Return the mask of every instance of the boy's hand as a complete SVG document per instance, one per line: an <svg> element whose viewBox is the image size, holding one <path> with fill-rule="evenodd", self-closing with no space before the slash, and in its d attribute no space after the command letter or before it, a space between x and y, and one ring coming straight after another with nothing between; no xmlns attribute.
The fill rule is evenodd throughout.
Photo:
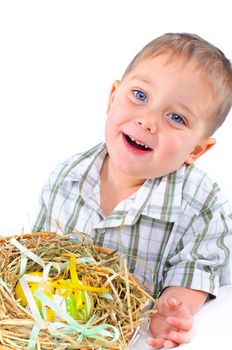
<svg viewBox="0 0 232 350"><path fill-rule="evenodd" d="M147 339L147 343L155 349L166 348L172 348L184 343L190 342L190 332L193 325L193 318L192 314L199 309L206 300L207 294L203 292L196 291L179 287L170 287L165 289L158 301L156 307L156 312L151 317L150 329L152 334L155 337Z"/></svg>
<svg viewBox="0 0 232 350"><path fill-rule="evenodd" d="M192 327L193 321L191 313L186 305L181 302L177 299L173 297L167 298L161 296L157 303L157 312L151 316L151 321L150 328L154 338L149 338L147 343L156 349L163 348L171 348L177 346L178 344L185 343L189 342L190 338L190 331Z"/></svg>

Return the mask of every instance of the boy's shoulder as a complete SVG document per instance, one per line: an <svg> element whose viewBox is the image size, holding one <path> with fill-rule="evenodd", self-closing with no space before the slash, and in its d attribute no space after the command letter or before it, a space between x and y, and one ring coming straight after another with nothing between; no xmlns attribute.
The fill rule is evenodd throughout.
<svg viewBox="0 0 232 350"><path fill-rule="evenodd" d="M182 194L184 201L188 203L194 209L198 212L203 210L207 210L207 208L215 208L221 207L225 209L226 211L230 210L228 202L223 193L217 182L213 181L208 174L199 168L195 165L185 166L185 171L182 190Z"/></svg>
<svg viewBox="0 0 232 350"><path fill-rule="evenodd" d="M78 181L83 174L96 159L101 153L103 158L106 152L105 145L101 143L84 152L78 153L74 155L59 163L52 172L49 178L49 183L53 183L59 179L59 183L61 183L65 180Z"/></svg>
<svg viewBox="0 0 232 350"><path fill-rule="evenodd" d="M197 188L200 191L205 189L206 191L210 189L216 184L213 180L206 172L199 168L194 164L190 165L185 165L184 176L184 188L188 189L189 191L194 190Z"/></svg>

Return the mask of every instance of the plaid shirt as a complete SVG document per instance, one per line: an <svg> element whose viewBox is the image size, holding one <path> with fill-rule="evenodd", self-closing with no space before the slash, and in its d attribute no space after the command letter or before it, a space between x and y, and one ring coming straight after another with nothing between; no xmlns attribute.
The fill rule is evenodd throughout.
<svg viewBox="0 0 232 350"><path fill-rule="evenodd" d="M57 220L65 233L77 231L91 236L96 244L120 251L126 255L129 269L136 277L150 289L157 293L167 286L180 286L205 291L216 296L219 285L231 283L228 266L229 254L232 238L232 217L229 205L222 196L221 192L217 185L210 180L207 175L194 166L183 166L175 172L161 178L147 180L133 195L119 203L109 216L104 215L100 206L100 188L99 173L107 151L103 143L84 153L76 155L67 161L59 164L50 177L48 182L43 189L38 212L33 231L57 231Z"/></svg>

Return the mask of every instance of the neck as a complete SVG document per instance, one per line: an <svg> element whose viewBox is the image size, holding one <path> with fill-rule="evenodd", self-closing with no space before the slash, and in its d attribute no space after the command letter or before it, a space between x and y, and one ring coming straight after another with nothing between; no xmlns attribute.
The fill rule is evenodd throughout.
<svg viewBox="0 0 232 350"><path fill-rule="evenodd" d="M143 184L144 180L142 181L137 180L123 174L113 167L108 156L107 157L103 164L100 175L100 188L101 206L102 210L105 215L109 215L117 205L119 203L129 197L135 192L137 191L139 187Z"/></svg>
<svg viewBox="0 0 232 350"><path fill-rule="evenodd" d="M106 182L110 185L115 188L122 189L120 190L132 189L136 190L144 183L144 179L137 179L122 173L117 169L114 166L111 162L109 156L107 156L104 162L102 167L100 176L102 182Z"/></svg>

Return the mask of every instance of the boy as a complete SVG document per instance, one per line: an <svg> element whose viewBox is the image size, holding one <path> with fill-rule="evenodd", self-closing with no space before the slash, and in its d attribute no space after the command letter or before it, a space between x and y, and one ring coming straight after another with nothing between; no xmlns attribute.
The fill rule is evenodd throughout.
<svg viewBox="0 0 232 350"><path fill-rule="evenodd" d="M231 107L232 101L232 72L231 65L222 52L196 35L186 34L165 34L148 44L131 62L120 81L114 82L110 93L105 131L106 143L99 145L83 154L75 156L57 167L44 187L37 219L33 231L45 230L52 231L56 230L58 221L64 232L80 231L92 236L96 244L122 251L127 257L129 270L156 293L161 293L157 306L157 312L152 315L150 328L153 336L148 339L148 344L155 348L170 348L189 341L194 314L204 303L208 297L216 296L219 285L228 284L230 279L228 269L229 251L228 247L231 243L232 217L228 203L224 200L218 186L193 165L194 161L214 145L216 140L210 136L223 122Z"/></svg>

